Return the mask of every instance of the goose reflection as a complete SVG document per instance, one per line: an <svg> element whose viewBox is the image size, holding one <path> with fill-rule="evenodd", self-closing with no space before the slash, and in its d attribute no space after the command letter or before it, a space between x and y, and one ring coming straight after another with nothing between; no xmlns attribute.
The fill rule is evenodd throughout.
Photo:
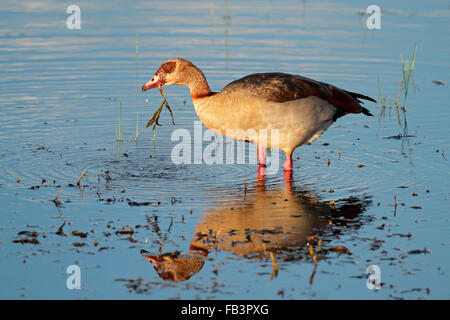
<svg viewBox="0 0 450 320"><path fill-rule="evenodd" d="M288 178L285 186L274 185L266 186L264 176L259 176L257 182L242 194L236 195L233 200L222 202L204 210L204 214L197 226L192 239L189 252L185 254L178 252L171 252L160 254L153 254L141 249L141 254L150 262L162 279L181 281L187 280L202 269L209 252L215 250L224 250L236 255L251 259L267 257L267 253L271 252L276 256L298 252L303 249L312 235L319 235L329 237L336 237L343 229L356 228L363 224L360 215L371 202L368 198L361 199L352 197L338 200L333 204L323 200L312 191L304 188L294 188ZM329 226L336 222L334 228Z"/></svg>

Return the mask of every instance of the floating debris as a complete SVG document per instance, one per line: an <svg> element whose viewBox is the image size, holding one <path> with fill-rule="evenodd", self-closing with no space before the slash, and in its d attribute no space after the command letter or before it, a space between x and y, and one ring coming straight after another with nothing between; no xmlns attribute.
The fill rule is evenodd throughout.
<svg viewBox="0 0 450 320"><path fill-rule="evenodd" d="M82 247L86 245L85 243L79 242L75 242L74 241L73 246L78 247Z"/></svg>
<svg viewBox="0 0 450 320"><path fill-rule="evenodd" d="M343 246L334 246L330 248L330 251L339 253L340 254L345 254L343 253L351 255L351 253L349 249L347 247Z"/></svg>
<svg viewBox="0 0 450 320"><path fill-rule="evenodd" d="M147 201L143 202L138 202L127 198L126 200L127 200L128 205L133 206L147 206L151 204L152 203Z"/></svg>
<svg viewBox="0 0 450 320"><path fill-rule="evenodd" d="M433 84L438 85L446 86L445 85L445 83L441 81L437 80L432 80Z"/></svg>
<svg viewBox="0 0 450 320"><path fill-rule="evenodd" d="M72 232L72 235L82 237L80 238L85 238L87 237L87 233L84 233L76 230Z"/></svg>
<svg viewBox="0 0 450 320"><path fill-rule="evenodd" d="M40 243L38 239L34 238L23 238L18 240L14 240L11 242L15 243L28 244L38 244Z"/></svg>
<svg viewBox="0 0 450 320"><path fill-rule="evenodd" d="M399 140L403 138L408 138L417 137L414 135L404 135L400 133L400 134L392 136L384 137L381 139L394 139Z"/></svg>
<svg viewBox="0 0 450 320"><path fill-rule="evenodd" d="M139 241L134 238L130 236L129 237L121 239L122 240L127 240L133 243L137 243Z"/></svg>
<svg viewBox="0 0 450 320"><path fill-rule="evenodd" d="M100 252L104 250L107 250L115 248L113 247L101 247L97 250Z"/></svg>
<svg viewBox="0 0 450 320"><path fill-rule="evenodd" d="M58 196L59 198L60 194L64 191L64 188L62 188L58 193L56 197L52 200L54 203L56 207L61 206L63 203L59 200Z"/></svg>
<svg viewBox="0 0 450 320"><path fill-rule="evenodd" d="M422 250L418 249L409 251L408 254L412 255L423 254L431 253L431 250L429 250L426 248L425 248Z"/></svg>
<svg viewBox="0 0 450 320"><path fill-rule="evenodd" d="M405 237L410 239L414 236L409 232L406 234L396 233L392 234L388 234L386 235L387 237L398 236L403 238Z"/></svg>
<svg viewBox="0 0 450 320"><path fill-rule="evenodd" d="M17 233L19 234L17 235L25 235L31 237L36 237L38 236L38 232L34 231L22 231Z"/></svg>
<svg viewBox="0 0 450 320"><path fill-rule="evenodd" d="M58 229L56 233L55 234L62 236L66 236L68 235L63 232L63 227L65 226L66 222L64 222Z"/></svg>
<svg viewBox="0 0 450 320"><path fill-rule="evenodd" d="M131 227L128 229L124 229L116 231L116 234L122 234L120 235L126 234L130 234L130 235L134 233L134 231Z"/></svg>
<svg viewBox="0 0 450 320"><path fill-rule="evenodd" d="M397 199L395 195L394 196L394 217L396 214L398 204L397 203Z"/></svg>
<svg viewBox="0 0 450 320"><path fill-rule="evenodd" d="M109 175L109 171L105 171L105 178L108 183L110 180L112 180L111 176Z"/></svg>

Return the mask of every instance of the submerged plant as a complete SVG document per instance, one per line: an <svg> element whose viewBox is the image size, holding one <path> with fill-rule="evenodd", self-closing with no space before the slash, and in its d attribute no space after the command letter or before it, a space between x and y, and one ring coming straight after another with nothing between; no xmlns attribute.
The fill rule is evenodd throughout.
<svg viewBox="0 0 450 320"><path fill-rule="evenodd" d="M408 93L410 79L412 78L413 84L415 89L415 84L413 72L414 70L417 46L415 43L413 53L411 61L404 60L402 54L401 56L402 70L402 74L401 87L397 101L397 112L399 121L400 123L399 110L399 100L402 90L404 97L403 101L403 105L401 108L403 115L403 125L400 124L401 127L403 127L403 135L408 137L408 127L406 113L406 101Z"/></svg>
<svg viewBox="0 0 450 320"><path fill-rule="evenodd" d="M377 82L379 94L379 98L378 101L379 101L381 106L381 110L379 115L378 120L377 137L378 135L381 123L381 120L385 118L386 106L386 99L382 94L382 93L379 76L378 78L377 76ZM391 110L391 99L389 96L389 118L390 120Z"/></svg>
<svg viewBox="0 0 450 320"><path fill-rule="evenodd" d="M120 106L119 121L117 125L116 123L116 141L123 141L123 137L121 125L122 125L122 102L120 102Z"/></svg>
<svg viewBox="0 0 450 320"><path fill-rule="evenodd" d="M136 124L136 129L135 140L134 138L135 142L137 142L139 134L138 127L139 119L138 117L139 113L137 113Z"/></svg>

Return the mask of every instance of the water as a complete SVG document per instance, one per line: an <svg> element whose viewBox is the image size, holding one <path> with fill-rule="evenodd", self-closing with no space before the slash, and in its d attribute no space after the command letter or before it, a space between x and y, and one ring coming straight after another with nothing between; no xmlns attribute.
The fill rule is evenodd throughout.
<svg viewBox="0 0 450 320"><path fill-rule="evenodd" d="M103 3L77 2L81 9L81 30L66 29L66 5L53 1L3 1L0 13L0 203L1 299L59 298L68 299L118 298L157 299L175 298L306 299L314 298L375 299L448 299L449 266L449 198L448 160L449 40L450 11L447 2L422 3L415 1L377 2L382 9L382 30L367 30L357 1L338 2L278 1L135 2L131 5L116 0ZM191 60L204 71L213 90L218 91L230 81L254 72L280 71L300 74L379 99L378 81L388 106L390 95L392 108L366 103L375 117L351 115L339 119L316 143L296 149L292 185L286 184L282 171L258 180L256 164L214 165L174 165L170 153L177 143L170 140L174 128L192 129L197 119L186 87L167 87L164 91L174 113L176 126L172 126L169 114L164 111L153 143L153 132L144 126L162 101L156 89L142 94L140 89L165 59L179 56ZM397 112L395 106L402 76L400 55L410 60L415 43L417 47L414 75L417 91L410 82L405 112ZM368 290L365 271L370 264L381 267L381 290ZM81 290L68 290L66 268L77 264L81 271ZM163 253L165 262L157 272L141 253L143 249L155 259ZM123 142L115 142L121 101ZM75 185L84 169L88 168L80 188ZM37 239L39 244L13 242L22 239ZM52 202L62 188L59 207ZM86 239L72 234L74 230L87 233ZM135 143L136 117L139 121L139 137ZM401 134L412 136L400 139L388 138ZM133 229L131 236L116 231ZM444 81L445 85L433 85L433 80ZM270 251L279 270L273 268Z"/></svg>

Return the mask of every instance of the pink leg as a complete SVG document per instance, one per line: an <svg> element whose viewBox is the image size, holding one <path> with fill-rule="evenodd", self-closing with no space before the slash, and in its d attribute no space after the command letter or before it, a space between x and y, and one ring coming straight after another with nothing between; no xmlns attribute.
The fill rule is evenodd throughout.
<svg viewBox="0 0 450 320"><path fill-rule="evenodd" d="M262 147L258 147L257 154L258 160L260 165L266 165L266 148Z"/></svg>
<svg viewBox="0 0 450 320"><path fill-rule="evenodd" d="M261 164L258 167L258 179L264 179L266 174L266 166Z"/></svg>
<svg viewBox="0 0 450 320"><path fill-rule="evenodd" d="M285 171L292 171L293 164L292 161L292 154L287 154L286 152L286 160L284 164L284 166L283 166Z"/></svg>
<svg viewBox="0 0 450 320"><path fill-rule="evenodd" d="M288 191L292 190L292 172L291 170L289 171L284 171L285 180L285 184Z"/></svg>

